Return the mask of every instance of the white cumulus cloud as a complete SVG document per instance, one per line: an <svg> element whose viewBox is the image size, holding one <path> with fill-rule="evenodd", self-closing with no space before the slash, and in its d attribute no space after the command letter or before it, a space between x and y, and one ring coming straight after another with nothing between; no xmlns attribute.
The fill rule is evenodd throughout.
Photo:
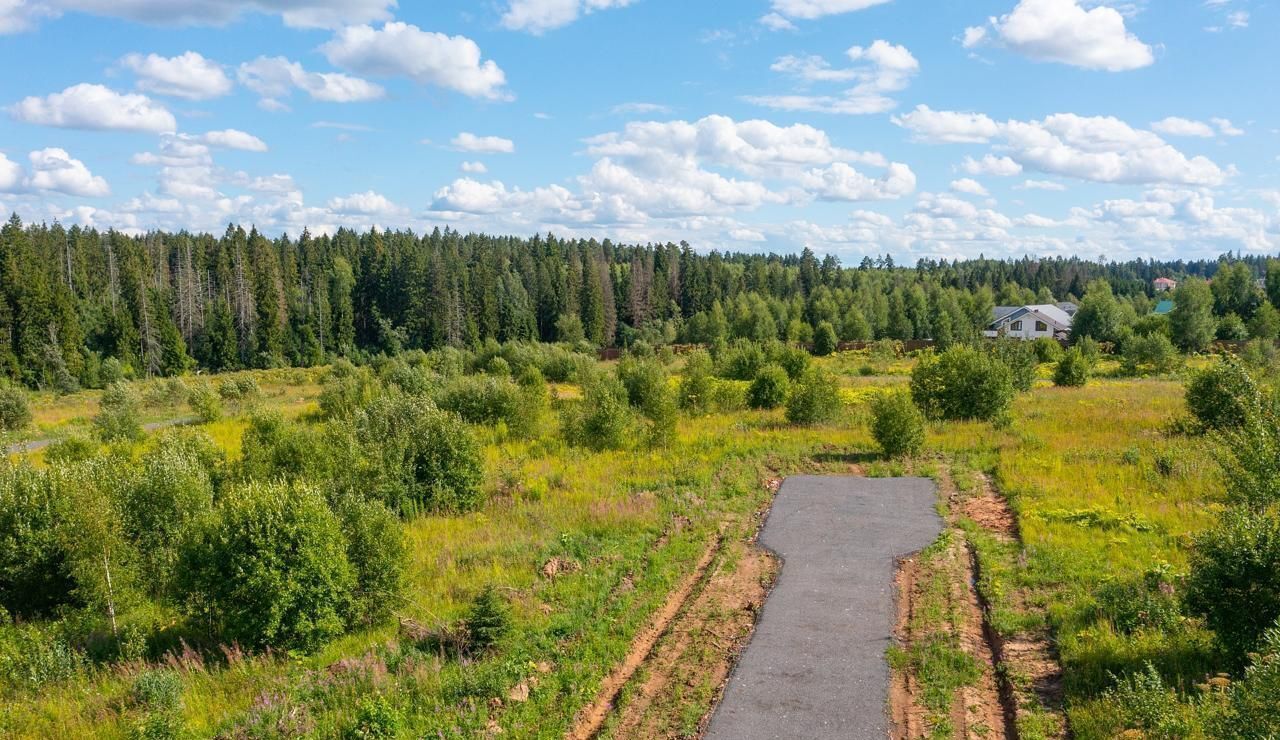
<svg viewBox="0 0 1280 740"><path fill-rule="evenodd" d="M1215 131L1209 124L1176 116L1171 116L1152 124L1152 129L1160 133L1171 136L1192 137L1211 138L1215 136Z"/></svg>
<svg viewBox="0 0 1280 740"><path fill-rule="evenodd" d="M260 105L269 110L280 110L288 107L281 100L288 97L296 88L306 92L312 99L325 102L345 103L369 101L381 98L386 93L381 86L359 78L339 73L319 73L306 71L301 64L282 57L263 57L239 65L238 74L239 81L262 98Z"/></svg>
<svg viewBox="0 0 1280 740"><path fill-rule="evenodd" d="M891 0L773 0L772 7L773 11L784 16L795 18L810 20L832 15L840 14L862 10L889 2Z"/></svg>
<svg viewBox="0 0 1280 740"><path fill-rule="evenodd" d="M571 24L582 16L601 10L625 7L631 4L634 0L512 0L500 21L505 28L539 34Z"/></svg>
<svg viewBox="0 0 1280 740"><path fill-rule="evenodd" d="M198 141L213 147L254 152L268 152L267 144L254 135L235 129L226 129L224 130L211 131L197 137Z"/></svg>
<svg viewBox="0 0 1280 740"><path fill-rule="evenodd" d="M479 46L467 37L424 31L416 26L400 22L390 22L377 29L367 25L350 26L340 30L321 49L331 63L358 73L376 77L403 76L421 84L435 86L455 91L470 97L497 100L509 99L504 71L492 60L483 60Z"/></svg>
<svg viewBox="0 0 1280 740"><path fill-rule="evenodd" d="M1094 3L1090 8L1084 7L1079 0L1021 0L1009 14L991 20L991 25L1000 43L1011 50L1037 61L1056 62L1087 69L1115 72L1134 70L1154 64L1154 49L1128 30L1124 15L1115 8ZM967 48L980 44L987 35L972 28L965 31L964 42Z"/></svg>
<svg viewBox="0 0 1280 740"><path fill-rule="evenodd" d="M101 177L93 175L83 162L74 158L64 149L53 147L30 152L31 174L26 183L27 188L40 191L61 193L81 197L103 197L109 195L111 190L106 180Z"/></svg>
<svg viewBox="0 0 1280 740"><path fill-rule="evenodd" d="M142 55L137 53L126 55L121 61L122 65L138 76L137 88L159 95L179 97L191 100L201 100L219 97L227 94L232 90L233 84L221 65L193 51L188 51L183 54L173 57L165 57L154 54Z"/></svg>
<svg viewBox="0 0 1280 740"><path fill-rule="evenodd" d="M796 78L805 83L856 83L839 94L816 95L792 93L777 95L747 96L746 101L777 110L817 112L844 114L871 114L887 112L898 105L890 94L906 89L920 68L919 62L906 47L877 39L867 47L855 46L846 51L846 56L858 66L835 68L821 57L788 55L777 59L771 67L773 71Z"/></svg>
<svg viewBox="0 0 1280 740"><path fill-rule="evenodd" d="M176 130L176 119L167 109L141 94L121 94L99 84L82 83L44 97L28 97L7 109L15 119L29 123L56 127L95 130L117 130L159 133Z"/></svg>
<svg viewBox="0 0 1280 740"><path fill-rule="evenodd" d="M512 153L516 150L512 140L494 136L481 136L468 132L461 132L451 140L452 147L459 151L495 154L496 153Z"/></svg>

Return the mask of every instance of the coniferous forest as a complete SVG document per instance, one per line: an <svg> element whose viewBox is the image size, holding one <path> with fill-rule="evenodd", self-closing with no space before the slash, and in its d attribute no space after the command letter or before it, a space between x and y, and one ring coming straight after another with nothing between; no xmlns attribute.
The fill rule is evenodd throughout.
<svg viewBox="0 0 1280 740"><path fill-rule="evenodd" d="M541 235L526 239L436 230L426 235L391 230L271 237L231 224L223 235L154 232L141 236L46 224L24 226L15 215L0 231L0 373L33 388L101 387L104 376L168 376L199 368L204 371L318 365L331 358L518 340L586 342L599 346L626 346L636 341L710 343L725 338L810 340L817 326L830 321L840 339L969 339L987 323L992 306L1082 298L1090 281L1103 277L1139 317L1152 307L1151 280L1161 276L1212 276L1229 260L1258 276L1265 271L1260 259L1095 264L1075 258L919 262L913 270L896 267L891 257L865 257L857 265L843 265L833 256L700 253L687 243L635 246Z"/></svg>

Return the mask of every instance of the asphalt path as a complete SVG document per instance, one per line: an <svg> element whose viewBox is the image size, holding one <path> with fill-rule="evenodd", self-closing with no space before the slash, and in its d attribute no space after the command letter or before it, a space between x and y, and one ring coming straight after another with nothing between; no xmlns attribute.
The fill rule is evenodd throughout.
<svg viewBox="0 0 1280 740"><path fill-rule="evenodd" d="M894 574L896 560L930 545L942 531L943 524L935 509L936 495L933 482L926 479L884 479L802 476L787 479L778 493L760 538L761 544L777 553L783 561L777 584L767 600L750 643L731 676L705 737L711 740L816 739L821 738L876 739L888 737L887 706L890 676L886 658L895 619Z"/></svg>
<svg viewBox="0 0 1280 740"><path fill-rule="evenodd" d="M37 451L60 441L58 438L46 438L13 443L4 447L4 456L29 453ZM148 423L143 425L143 431L148 433L171 427L189 425L199 422L198 418L181 418L157 422Z"/></svg>

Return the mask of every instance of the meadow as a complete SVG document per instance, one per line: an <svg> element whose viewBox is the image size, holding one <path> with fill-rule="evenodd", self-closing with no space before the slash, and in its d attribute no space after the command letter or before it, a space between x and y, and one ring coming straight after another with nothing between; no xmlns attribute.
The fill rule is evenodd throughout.
<svg viewBox="0 0 1280 740"><path fill-rule="evenodd" d="M1117 677L1142 672L1149 664L1186 696L1222 666L1210 633L1195 620L1180 618L1166 629L1130 629L1106 594L1154 573L1176 585L1186 569L1190 536L1210 525L1219 503L1221 481L1205 438L1168 433L1171 421L1184 413L1182 378L1098 379L1083 388L1054 388L1042 377L1003 421L931 423L924 455L904 461L883 461L869 432L869 400L886 389L905 386L916 360L883 349L814 359L840 383L840 410L829 422L791 425L782 410L752 411L733 401L711 411L680 414L671 444L595 452L566 444L558 430L559 414L546 414L536 433L518 438L500 425L474 428L483 445L483 506L469 514L412 516L404 524L408 544L407 587L391 624L352 631L313 652L250 652L231 645L212 651L154 641L149 656L86 666L36 687L5 682L0 733L12 737L145 736L153 710L137 697L140 678L160 670L180 677L178 736L206 737L338 736L382 721L404 737L563 737L669 593L714 540L749 542L771 497L770 482L795 472L932 475L970 491L984 475L1008 499L1017 517L1020 543L997 542L969 522L961 522L978 552L990 624L1000 635L1048 634L1063 667L1061 704L1078 738L1109 737L1123 730L1110 693ZM317 416L325 371L251 372L262 392L211 423L155 432L132 456L164 434L206 434L235 462L250 415L272 408L304 424ZM459 657L442 647L440 637L463 618L477 593L494 587L510 607L511 629L497 652ZM97 404L94 391L36 398L28 439L82 435ZM695 736L720 687L702 684L665 698L664 710L680 719L662 730L669 736ZM140 384L148 421L187 418L191 411L165 399L165 381ZM553 410L578 403L579 388L573 382L552 384ZM953 693L975 678L963 671L941 690ZM719 380L728 396L745 393L744 382ZM155 623L176 623L177 617L158 607ZM685 360L669 358L675 387ZM41 466L41 452L26 461Z"/></svg>

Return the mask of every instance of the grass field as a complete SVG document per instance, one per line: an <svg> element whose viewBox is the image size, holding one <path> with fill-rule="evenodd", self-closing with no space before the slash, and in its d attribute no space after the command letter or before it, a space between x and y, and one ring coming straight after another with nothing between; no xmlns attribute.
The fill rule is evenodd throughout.
<svg viewBox="0 0 1280 740"><path fill-rule="evenodd" d="M431 629L453 623L480 588L495 584L513 605L515 626L510 642L494 657L458 662L394 625L343 637L312 656L247 656L231 648L221 657L173 654L169 661L181 672L184 731L193 736L334 735L361 713L385 708L402 716L405 736L562 737L638 632L715 535L745 540L758 524L754 514L770 500L766 480L797 471L848 472L851 460L866 462L872 475L903 472L902 464L878 463L867 428L866 400L881 388L906 383L912 361L849 353L821 361L839 375L845 408L836 423L810 428L788 426L781 412L736 412L681 419L677 442L666 449L592 454L566 447L550 427L530 441L509 441L484 430L488 503L473 515L420 517L407 523L411 555L408 596L396 611L409 625ZM1139 670L1149 661L1178 686L1189 689L1216 666L1207 632L1190 622L1171 632L1122 634L1097 607L1098 588L1111 581L1133 579L1164 563L1175 573L1185 567L1188 536L1208 525L1215 507L1217 472L1202 441L1163 434L1166 423L1183 409L1177 380L1102 380L1072 391L1041 385L1018 399L1009 425L957 423L934 426L929 435L929 460L906 465L924 470L945 462L962 487L975 471L989 474L1017 512L1025 550L977 540L994 627L1004 635L1049 628L1061 655L1068 714L1079 737L1109 737L1102 693L1116 675ZM83 677L3 698L0 734L18 737L127 737L145 718L127 697L140 665L93 668ZM320 388L314 373L271 371L257 374L264 404L296 417L314 408ZM25 438L83 433L96 405L92 392L34 403L36 425ZM245 423L240 409L204 429L234 458ZM670 710L697 718L708 709L706 691L694 692ZM148 419L176 418L190 413L182 405L148 405ZM561 384L554 395L573 399L578 389Z"/></svg>

